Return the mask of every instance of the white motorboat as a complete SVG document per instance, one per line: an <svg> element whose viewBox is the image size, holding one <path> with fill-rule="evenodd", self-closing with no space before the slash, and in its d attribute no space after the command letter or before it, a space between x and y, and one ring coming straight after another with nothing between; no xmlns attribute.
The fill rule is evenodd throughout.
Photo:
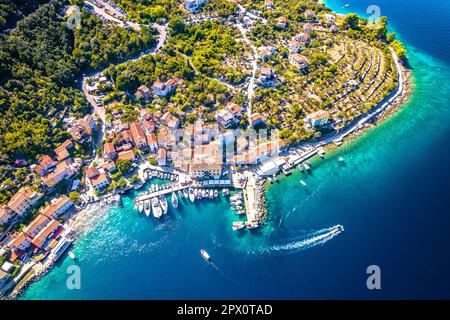
<svg viewBox="0 0 450 320"><path fill-rule="evenodd" d="M152 209L154 217L158 219L162 216L162 210L161 208L157 197L155 197L151 199Z"/></svg>
<svg viewBox="0 0 450 320"><path fill-rule="evenodd" d="M70 252L69 250L68 255L72 260L75 260L76 258L75 254L71 251Z"/></svg>
<svg viewBox="0 0 450 320"><path fill-rule="evenodd" d="M305 181L301 180L300 179L300 183L304 186L306 186L307 185Z"/></svg>
<svg viewBox="0 0 450 320"><path fill-rule="evenodd" d="M209 198L213 198L214 196L214 192L211 188L209 191Z"/></svg>
<svg viewBox="0 0 450 320"><path fill-rule="evenodd" d="M183 194L181 190L178 190L178 196L181 200L183 198Z"/></svg>
<svg viewBox="0 0 450 320"><path fill-rule="evenodd" d="M189 198L189 194L187 190L188 189L183 189L182 193L183 193L184 198L188 199Z"/></svg>
<svg viewBox="0 0 450 320"><path fill-rule="evenodd" d="M188 193L189 198L192 203L195 201L196 195L195 197L195 192L193 188L189 188Z"/></svg>
<svg viewBox="0 0 450 320"><path fill-rule="evenodd" d="M168 210L168 203L166 197L164 195L160 195L159 197L159 201L164 215L165 214L166 214Z"/></svg>
<svg viewBox="0 0 450 320"><path fill-rule="evenodd" d="M341 155L338 159L339 162L343 162L344 160L344 159Z"/></svg>
<svg viewBox="0 0 450 320"><path fill-rule="evenodd" d="M232 226L232 230L235 231L245 228L246 225L244 221L237 221L233 222Z"/></svg>
<svg viewBox="0 0 450 320"><path fill-rule="evenodd" d="M144 208L144 204L142 200L141 202L138 203L138 210L141 214L142 213Z"/></svg>
<svg viewBox="0 0 450 320"><path fill-rule="evenodd" d="M171 202L173 207L176 208L178 207L179 203L177 195L176 196L175 192L172 192L171 197Z"/></svg>
<svg viewBox="0 0 450 320"><path fill-rule="evenodd" d="M305 169L305 170L310 171L311 170L310 166L306 163L303 164L303 165Z"/></svg>
<svg viewBox="0 0 450 320"><path fill-rule="evenodd" d="M202 256L206 261L210 262L211 260L211 258L209 254L203 249L201 249L200 252Z"/></svg>
<svg viewBox="0 0 450 320"><path fill-rule="evenodd" d="M151 213L150 201L149 200L145 200L144 203L144 211L147 217L149 217Z"/></svg>
<svg viewBox="0 0 450 320"><path fill-rule="evenodd" d="M216 188L214 191L214 197L218 197L218 191Z"/></svg>

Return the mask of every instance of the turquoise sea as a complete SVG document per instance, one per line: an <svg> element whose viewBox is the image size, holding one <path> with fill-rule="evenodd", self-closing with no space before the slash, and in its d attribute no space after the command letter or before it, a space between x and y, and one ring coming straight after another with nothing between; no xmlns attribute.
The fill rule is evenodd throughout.
<svg viewBox="0 0 450 320"><path fill-rule="evenodd" d="M225 200L207 200L193 204L183 199L178 210L169 209L169 214L159 223L132 210L133 193L123 198L124 206L111 209L83 236L76 241L73 250L78 259L74 262L66 256L49 274L29 287L20 299L207 299L224 298L347 299L450 298L450 217L449 212L450 196L450 90L450 2L443 0L378 0L382 14L388 16L392 27L407 45L415 82L415 90L408 104L388 120L370 130L364 135L326 155L325 160L314 159L312 175L297 172L270 186L267 193L269 219L261 231L236 233L231 230L231 222L236 219ZM328 4L337 12L351 11L363 14L370 3L365 0L328 0ZM381 290L368 290L366 286L366 267L374 264L381 268ZM66 288L67 266L77 264L81 271L81 290L70 290ZM213 258L213 264L207 264L198 253L204 247ZM346 230L338 235L334 233L336 225L342 225ZM337 160L340 155L346 159L342 164ZM306 188L299 183L301 178L307 183Z"/></svg>

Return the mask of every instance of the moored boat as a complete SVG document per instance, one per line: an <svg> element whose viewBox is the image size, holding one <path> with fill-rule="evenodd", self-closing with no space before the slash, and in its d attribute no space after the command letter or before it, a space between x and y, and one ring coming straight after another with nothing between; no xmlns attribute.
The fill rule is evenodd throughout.
<svg viewBox="0 0 450 320"><path fill-rule="evenodd" d="M150 201L149 200L145 200L144 203L144 211L147 217L149 217L151 212L150 203Z"/></svg>
<svg viewBox="0 0 450 320"><path fill-rule="evenodd" d="M260 225L256 222L249 222L248 220L246 224L248 230L249 229L255 229Z"/></svg>
<svg viewBox="0 0 450 320"><path fill-rule="evenodd" d="M237 221L233 222L232 226L232 230L235 231L245 228L246 225L244 221Z"/></svg>
<svg viewBox="0 0 450 320"><path fill-rule="evenodd" d="M175 208L177 208L179 203L177 196L174 191L173 193L172 191L171 200L172 206Z"/></svg>
<svg viewBox="0 0 450 320"><path fill-rule="evenodd" d="M165 214L166 214L168 210L168 203L166 197L164 195L160 195L159 198L160 205L162 209L164 215Z"/></svg>
<svg viewBox="0 0 450 320"><path fill-rule="evenodd" d="M189 188L188 194L189 198L192 203L195 201L195 196L194 189L190 188Z"/></svg>
<svg viewBox="0 0 450 320"><path fill-rule="evenodd" d="M155 197L151 199L152 209L154 217L158 219L162 216L162 211L157 197Z"/></svg>
<svg viewBox="0 0 450 320"><path fill-rule="evenodd" d="M140 203L139 201L137 208L138 206L138 210L141 214L142 213L144 208L144 204L142 200Z"/></svg>
<svg viewBox="0 0 450 320"><path fill-rule="evenodd" d="M76 258L75 254L71 251L70 252L69 250L68 255L72 260L75 260Z"/></svg>
<svg viewBox="0 0 450 320"><path fill-rule="evenodd" d="M184 198L188 199L189 198L189 194L187 189L183 189L182 191Z"/></svg>
<svg viewBox="0 0 450 320"><path fill-rule="evenodd" d="M214 197L218 197L218 191L216 188L214 191Z"/></svg>

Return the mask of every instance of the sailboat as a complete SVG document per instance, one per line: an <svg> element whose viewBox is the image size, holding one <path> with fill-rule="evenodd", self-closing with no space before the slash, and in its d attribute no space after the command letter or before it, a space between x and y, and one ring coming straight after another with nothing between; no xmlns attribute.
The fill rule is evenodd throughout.
<svg viewBox="0 0 450 320"><path fill-rule="evenodd" d="M176 208L178 207L179 203L177 196L175 193L176 192L172 192L171 198L171 202L173 207Z"/></svg>

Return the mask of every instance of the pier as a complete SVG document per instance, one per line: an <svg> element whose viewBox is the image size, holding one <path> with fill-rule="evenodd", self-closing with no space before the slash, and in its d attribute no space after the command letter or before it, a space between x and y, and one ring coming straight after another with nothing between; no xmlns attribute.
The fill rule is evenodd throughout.
<svg viewBox="0 0 450 320"><path fill-rule="evenodd" d="M260 223L265 217L266 210L265 205L264 191L262 187L258 182L255 175L249 175L245 188L243 189L245 205L245 209L248 223Z"/></svg>
<svg viewBox="0 0 450 320"><path fill-rule="evenodd" d="M231 180L227 179L223 179L219 180L207 180L197 181L193 183L185 184L179 184L160 190L146 194L135 197L135 203L151 199L151 198L158 197L161 195L165 195L182 190L190 188L229 188L233 187Z"/></svg>

